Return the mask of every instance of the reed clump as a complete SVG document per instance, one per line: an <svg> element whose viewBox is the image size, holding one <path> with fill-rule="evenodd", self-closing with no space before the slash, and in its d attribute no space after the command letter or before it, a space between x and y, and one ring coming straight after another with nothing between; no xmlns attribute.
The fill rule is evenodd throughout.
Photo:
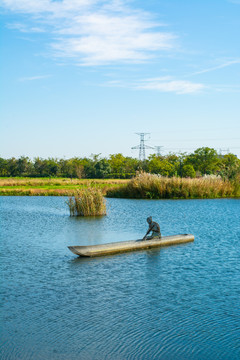
<svg viewBox="0 0 240 360"><path fill-rule="evenodd" d="M183 199L206 198L213 198L236 197L240 196L239 189L236 188L235 184L221 178L212 176L197 178L183 178L175 177L169 178L147 173L140 173L126 184L114 189L107 190L107 197L129 198L142 199Z"/></svg>
<svg viewBox="0 0 240 360"><path fill-rule="evenodd" d="M101 191L98 189L94 189L88 188L90 189L81 189L76 191L73 196L69 197L67 203L69 207L70 212L70 216L97 216L106 215L106 202Z"/></svg>

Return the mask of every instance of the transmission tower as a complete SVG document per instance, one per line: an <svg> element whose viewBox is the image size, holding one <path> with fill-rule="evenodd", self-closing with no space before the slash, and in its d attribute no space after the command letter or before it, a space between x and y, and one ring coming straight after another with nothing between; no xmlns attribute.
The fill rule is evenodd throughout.
<svg viewBox="0 0 240 360"><path fill-rule="evenodd" d="M161 148L163 148L163 146L154 146L155 149L157 153L157 156L161 156Z"/></svg>
<svg viewBox="0 0 240 360"><path fill-rule="evenodd" d="M228 147L227 149L219 149L220 156L221 154L222 156L222 152L225 152L227 155L230 151Z"/></svg>
<svg viewBox="0 0 240 360"><path fill-rule="evenodd" d="M150 135L150 133L135 133L140 136L140 145L138 145L131 148L134 149L139 149L139 160L144 161L146 159L145 154L145 149L154 149L153 147L146 145L145 144L145 140L146 142L145 137L146 135Z"/></svg>

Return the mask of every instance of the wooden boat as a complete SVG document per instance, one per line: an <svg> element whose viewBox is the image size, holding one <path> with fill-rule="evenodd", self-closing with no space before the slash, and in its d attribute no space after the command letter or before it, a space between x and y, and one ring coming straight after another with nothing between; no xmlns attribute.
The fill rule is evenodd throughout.
<svg viewBox="0 0 240 360"><path fill-rule="evenodd" d="M179 234L181 235L164 236L160 238L156 238L148 240L141 240L143 239L129 241L108 243L104 244L97 245L83 246L70 246L68 247L70 251L79 256L88 257L92 257L101 256L119 253L140 250L173 245L181 244L194 241L194 235L190 234Z"/></svg>

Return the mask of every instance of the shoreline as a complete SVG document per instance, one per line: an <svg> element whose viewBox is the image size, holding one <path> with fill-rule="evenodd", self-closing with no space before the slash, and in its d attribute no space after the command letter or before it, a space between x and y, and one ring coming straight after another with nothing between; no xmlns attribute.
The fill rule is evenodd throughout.
<svg viewBox="0 0 240 360"><path fill-rule="evenodd" d="M208 199L240 198L239 189L239 185L235 190L235 186L229 180L206 178L168 178L164 177L160 178L154 175L148 174L144 174L130 180L120 179L81 179L59 178L0 178L0 196L73 196L77 190L88 189L100 189L104 197L111 198L140 199Z"/></svg>

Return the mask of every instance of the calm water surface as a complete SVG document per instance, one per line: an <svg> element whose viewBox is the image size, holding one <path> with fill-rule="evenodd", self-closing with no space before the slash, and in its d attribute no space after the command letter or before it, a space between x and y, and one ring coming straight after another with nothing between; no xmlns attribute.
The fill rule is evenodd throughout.
<svg viewBox="0 0 240 360"><path fill-rule="evenodd" d="M187 200L153 201L107 199L108 216L94 219L71 218L63 197L0 197L1 235L1 305L1 359L81 359L85 360L166 359L240 359L240 323L239 306L240 292L239 269L240 229L240 200ZM147 230L146 218L150 215L161 224L162 235L189 233L195 234L195 243L92 259L79 259L67 249L68 245L94 244L141 238Z"/></svg>

